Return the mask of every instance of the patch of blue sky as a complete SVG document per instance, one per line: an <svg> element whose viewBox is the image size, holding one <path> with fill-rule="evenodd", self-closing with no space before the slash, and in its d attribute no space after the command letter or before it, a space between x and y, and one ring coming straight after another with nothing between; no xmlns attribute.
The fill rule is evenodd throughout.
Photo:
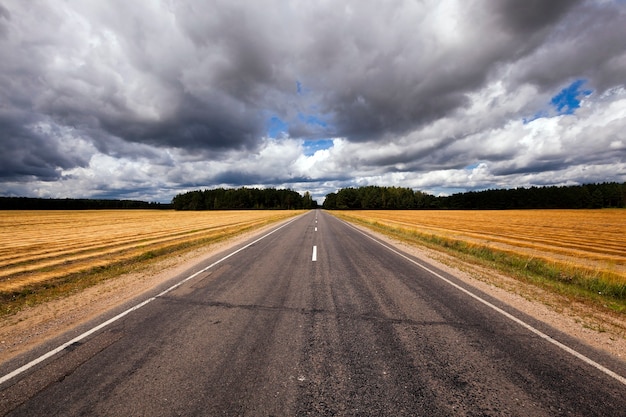
<svg viewBox="0 0 626 417"><path fill-rule="evenodd" d="M465 169L468 170L472 170L476 168L482 164L484 162L477 162L466 166Z"/></svg>
<svg viewBox="0 0 626 417"><path fill-rule="evenodd" d="M330 149L333 145L333 139L318 139L316 140L305 140L303 143L304 153L306 156L310 156L320 150Z"/></svg>
<svg viewBox="0 0 626 417"><path fill-rule="evenodd" d="M586 79L577 79L568 86L564 88L550 100L550 105L553 110L541 110L531 117L523 119L524 125L534 120L552 116L569 115L574 114L576 109L580 108L580 103L583 98L593 93L593 90L589 89L581 89L587 81Z"/></svg>
<svg viewBox="0 0 626 417"><path fill-rule="evenodd" d="M587 89L580 89L585 84L587 80L583 79L578 79L560 92L551 99L551 103L560 115L565 114L573 114L576 109L580 107L580 103L583 97L589 96L594 91Z"/></svg>
<svg viewBox="0 0 626 417"><path fill-rule="evenodd" d="M289 125L277 116L272 116L267 122L267 131L268 137L273 138L277 138L281 136L287 132L289 128Z"/></svg>

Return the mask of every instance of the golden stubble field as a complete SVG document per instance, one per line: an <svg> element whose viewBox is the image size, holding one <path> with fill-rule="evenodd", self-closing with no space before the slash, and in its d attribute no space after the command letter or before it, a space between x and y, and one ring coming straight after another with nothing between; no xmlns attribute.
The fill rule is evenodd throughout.
<svg viewBox="0 0 626 417"><path fill-rule="evenodd" d="M426 235L438 236L484 246L511 253L519 254L560 264L592 270L601 273L606 272L619 277L626 283L626 210L620 209L603 210L522 210L500 211L344 211L337 213L343 218L360 220L366 223L375 223L388 227Z"/></svg>
<svg viewBox="0 0 626 417"><path fill-rule="evenodd" d="M218 211L186 212L151 210L95 210L91 211L0 211L0 293L16 293L25 288L44 285L48 282L75 274L107 267L127 261L148 259L160 252L195 243L218 240L301 213L294 211Z"/></svg>

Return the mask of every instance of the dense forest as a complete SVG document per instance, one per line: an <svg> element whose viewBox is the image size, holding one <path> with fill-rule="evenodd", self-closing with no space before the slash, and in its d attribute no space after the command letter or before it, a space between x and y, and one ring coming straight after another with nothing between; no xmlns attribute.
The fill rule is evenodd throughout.
<svg viewBox="0 0 626 417"><path fill-rule="evenodd" d="M117 200L95 199L51 199L39 198L17 197L0 197L0 210L80 210L125 209L171 209L171 204L166 204L133 200Z"/></svg>
<svg viewBox="0 0 626 417"><path fill-rule="evenodd" d="M218 188L214 189L198 190L176 195L172 201L172 205L175 210L217 210L240 209L309 209L317 207L317 202L312 199L310 193L306 192L303 196L293 190L268 188L268 189L245 188L231 189Z"/></svg>
<svg viewBox="0 0 626 417"><path fill-rule="evenodd" d="M558 209L605 208L621 208L626 207L626 184L612 183L603 183L572 186L555 186L509 189L496 189L455 194L450 196L437 197L418 191L414 191L410 188L369 186L356 188L344 188L335 193L328 194L323 205L324 209L455 209L463 210L484 209Z"/></svg>

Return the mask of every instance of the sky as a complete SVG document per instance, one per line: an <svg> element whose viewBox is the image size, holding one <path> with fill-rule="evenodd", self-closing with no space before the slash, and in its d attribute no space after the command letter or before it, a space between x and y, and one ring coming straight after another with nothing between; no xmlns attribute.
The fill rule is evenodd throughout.
<svg viewBox="0 0 626 417"><path fill-rule="evenodd" d="M321 203L325 195L341 188L371 185L408 187L435 195L486 189L626 181L626 2L622 0L395 0L391 1L199 0L5 0L0 3L0 195L57 198L105 198L168 202L178 193L216 187L269 187L308 191Z"/></svg>

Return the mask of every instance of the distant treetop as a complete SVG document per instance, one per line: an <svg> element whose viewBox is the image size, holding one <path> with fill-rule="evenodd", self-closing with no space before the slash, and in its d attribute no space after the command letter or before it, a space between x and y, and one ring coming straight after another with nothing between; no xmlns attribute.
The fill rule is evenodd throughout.
<svg viewBox="0 0 626 417"><path fill-rule="evenodd" d="M317 204L312 198L309 192L305 192L304 197L294 190L267 188L268 189L246 188L231 189L218 188L202 190L192 191L176 195L172 201L172 205L175 210L220 210L243 209L307 209L316 208Z"/></svg>
<svg viewBox="0 0 626 417"><path fill-rule="evenodd" d="M436 197L420 191L415 191L409 188L369 186L356 188L345 188L327 195L323 205L324 209L424 209L457 209L461 210L484 209L572 209L595 208L626 208L626 183L602 183L571 186L557 186L504 189L494 189L482 191L473 191L442 197Z"/></svg>
<svg viewBox="0 0 626 417"><path fill-rule="evenodd" d="M134 200L119 200L97 199L52 199L40 198L18 197L0 197L0 210L87 210L110 209L170 209L172 205L153 202L149 202Z"/></svg>

